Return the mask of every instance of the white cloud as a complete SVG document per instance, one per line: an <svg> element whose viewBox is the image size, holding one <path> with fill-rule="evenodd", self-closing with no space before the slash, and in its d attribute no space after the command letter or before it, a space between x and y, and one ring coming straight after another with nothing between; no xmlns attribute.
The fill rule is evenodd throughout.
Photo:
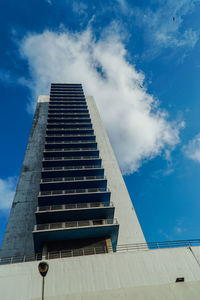
<svg viewBox="0 0 200 300"><path fill-rule="evenodd" d="M86 94L94 96L102 118L111 140L115 152L122 170L125 173L130 173L136 171L144 160L150 159L162 153L163 149L171 150L179 141L179 131L183 124L179 124L167 121L167 113L160 109L158 101L142 87L145 77L141 72L136 71L135 67L126 60L126 52L125 48L117 34L105 34L97 42L93 39L90 30L86 30L84 33L74 34L67 32L59 33L55 33L47 31L41 34L33 34L26 37L23 42L21 48L21 53L28 61L32 78L32 90L34 102L39 94L49 93L50 82L76 82L83 83Z"/></svg>
<svg viewBox="0 0 200 300"><path fill-rule="evenodd" d="M16 185L16 178L14 177L10 177L6 179L0 179L0 210L6 210L10 209L10 207L14 197Z"/></svg>
<svg viewBox="0 0 200 300"><path fill-rule="evenodd" d="M53 5L51 0L45 0L49 5Z"/></svg>
<svg viewBox="0 0 200 300"><path fill-rule="evenodd" d="M189 145L187 145L183 147L184 152L186 155L186 156L195 161L200 163L200 134L198 134L193 138L195 139L190 140L188 144Z"/></svg>
<svg viewBox="0 0 200 300"><path fill-rule="evenodd" d="M152 10L148 8L144 9L135 9L134 12L138 24L144 27L146 35L150 42L150 46L151 50L148 52L154 53L154 54L160 51L160 48L175 47L182 47L193 48L196 44L199 39L199 33L192 29L187 27L184 22L184 18L192 13L200 2L200 0L166 0L164 1L160 1L160 5L156 9Z"/></svg>

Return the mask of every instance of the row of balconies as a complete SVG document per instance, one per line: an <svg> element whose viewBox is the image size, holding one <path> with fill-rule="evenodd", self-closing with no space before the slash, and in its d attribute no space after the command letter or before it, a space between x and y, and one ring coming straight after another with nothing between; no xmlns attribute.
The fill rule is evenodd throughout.
<svg viewBox="0 0 200 300"><path fill-rule="evenodd" d="M54 113L48 112L48 117L57 117L61 116L59 117L68 116L66 117L72 116L72 117L76 116L80 116L80 117L84 116L89 117L89 113L87 112L71 112L67 113L69 112L63 113L65 112L58 113Z"/></svg>
<svg viewBox="0 0 200 300"><path fill-rule="evenodd" d="M61 182L68 182L71 181L69 182L83 181L94 180L103 179L107 179L103 176L84 176L80 177L80 176L78 177L63 177L59 178L61 177L53 178L42 178L40 182L43 183Z"/></svg>
<svg viewBox="0 0 200 300"><path fill-rule="evenodd" d="M92 133L84 133L86 134L82 133L81 134L79 133L71 133L73 134L65 133L67 134L61 133L49 133L47 130L46 137L73 137L73 136L77 137L81 136L79 137L88 136L94 136L93 131L92 129ZM67 133L67 130L66 131Z"/></svg>
<svg viewBox="0 0 200 300"><path fill-rule="evenodd" d="M66 108L49 108L48 113L52 113L50 114L55 113L88 113L88 109L86 108L74 108L66 107L68 108L64 107Z"/></svg>
<svg viewBox="0 0 200 300"><path fill-rule="evenodd" d="M60 94L60 95L58 94L56 95L52 95L51 94L50 99L51 104L54 101L61 101L59 100L67 102L70 101L85 102L85 97L81 95L77 95L73 94L66 96L68 95Z"/></svg>
<svg viewBox="0 0 200 300"><path fill-rule="evenodd" d="M67 140L69 141L49 141L51 142L47 141L45 143L45 147L51 144L52 145L54 146L59 145L59 148L61 143L62 145L62 147L69 145L69 147L77 147L75 146L80 147L78 146L84 147L89 145L87 145L88 143L91 147L94 143L95 145L98 144L94 141L88 140L81 141L83 140L77 141L73 141ZM86 145L83 145L84 144Z"/></svg>
<svg viewBox="0 0 200 300"><path fill-rule="evenodd" d="M48 158L42 160L43 167L51 167L68 166L80 166L94 165L101 167L101 159L97 157L93 157L89 158L85 157L85 158L80 159L58 158L54 160L48 159Z"/></svg>
<svg viewBox="0 0 200 300"><path fill-rule="evenodd" d="M41 161L56 161L60 160L58 161L63 160L76 160L95 159L99 158L98 154L98 152L96 156L70 156L54 157L43 157L43 160Z"/></svg>
<svg viewBox="0 0 200 300"><path fill-rule="evenodd" d="M71 170L75 170L90 169L98 169L100 168L101 170L101 167L94 165L78 165L74 166L72 165L70 166L62 166L52 167L54 166L50 167L44 167L43 166L42 171L56 171Z"/></svg>
<svg viewBox="0 0 200 300"><path fill-rule="evenodd" d="M45 151L43 152L44 158L47 157L64 157L62 156L68 157L66 156L73 157L71 156L80 157L78 156L85 157L91 157L91 156L95 157L99 157L99 150L95 149L87 150L88 149L78 150L72 150L69 147L70 151L68 151L64 149L63 151L58 149L55 151Z"/></svg>
<svg viewBox="0 0 200 300"><path fill-rule="evenodd" d="M75 221L65 222L60 222L45 224L36 224L34 228L34 231L48 230L55 229L67 228L78 227L85 227L97 226L101 226L109 224L118 224L117 219L115 218L113 219L104 219L86 220Z"/></svg>
<svg viewBox="0 0 200 300"><path fill-rule="evenodd" d="M87 118L85 117L79 118L81 117L62 117L58 118L54 117L48 118L48 123L73 123L78 121L78 123L82 123L80 122L87 123L91 123L91 120L88 116Z"/></svg>
<svg viewBox="0 0 200 300"><path fill-rule="evenodd" d="M47 129L60 128L58 129L75 128L92 128L92 124L90 123L81 123L77 122L71 123L65 123L59 122L61 123L47 123Z"/></svg>
<svg viewBox="0 0 200 300"><path fill-rule="evenodd" d="M55 195L56 191L63 191L71 190L69 191L78 190L84 190L88 189L91 191L90 189L103 189L99 191L105 191L106 189L107 184L107 180L104 178L101 179L97 179L70 181L56 181L52 182L40 183L40 191L43 192L54 191L53 195L54 193ZM64 193L59 192L58 194L69 194L65 192L62 192ZM70 194L72 194L71 191ZM52 195L52 194L53 193L49 194Z"/></svg>
<svg viewBox="0 0 200 300"><path fill-rule="evenodd" d="M47 152L53 152L51 153L58 152L74 152L74 151L78 153L80 152L78 151L83 151L85 152L90 151L94 151L94 150L98 151L98 150L91 147L83 148L79 147L81 148L73 148L69 147L71 148L58 148L46 149L45 148L44 153Z"/></svg>
<svg viewBox="0 0 200 300"><path fill-rule="evenodd" d="M49 103L49 109L86 109L88 108L86 103L85 105L83 104L76 104L78 105L71 104L71 105L67 103L68 104L62 104L61 106L60 102L58 105L56 105Z"/></svg>
<svg viewBox="0 0 200 300"><path fill-rule="evenodd" d="M95 158L99 158L99 151L95 149L92 150L84 151L65 151L47 152L43 152L44 156L44 160L60 160L60 158L65 157L69 157L69 160L73 160L73 157L75 157L74 160L80 160L90 158L88 159Z"/></svg>
<svg viewBox="0 0 200 300"><path fill-rule="evenodd" d="M41 212L53 211L60 210L69 210L86 209L91 208L114 207L113 203L111 201L110 203L106 202L91 202L89 203L82 203L66 204L56 205L42 206L38 206L37 209L36 213Z"/></svg>
<svg viewBox="0 0 200 300"><path fill-rule="evenodd" d="M44 167L41 174L42 179L47 178L52 178L71 177L91 176L104 176L104 169L101 167L93 165L95 166L88 165L88 166L83 165L85 166L78 165L80 166L70 166L52 167Z"/></svg>
<svg viewBox="0 0 200 300"><path fill-rule="evenodd" d="M109 189L101 188L84 188L80 189L74 189L60 190L46 191L41 191L39 192L39 196L48 196L59 195L66 194L64 195L71 194L75 194L96 193L105 192L109 192Z"/></svg>
<svg viewBox="0 0 200 300"><path fill-rule="evenodd" d="M59 105L63 105L61 106L65 105L69 106L74 105L78 106L79 105L87 105L86 101L84 100L86 99L76 99L70 98L70 101L69 99L61 98L59 99L50 99L49 104L49 106Z"/></svg>
<svg viewBox="0 0 200 300"><path fill-rule="evenodd" d="M95 131L91 128L83 127L73 127L75 128L71 127L73 128L53 128L49 129L49 128L46 129L46 133L47 135L49 134L66 133L64 134L69 133L76 133L80 131L81 133L85 132L89 133L88 132L93 134L94 132Z"/></svg>
<svg viewBox="0 0 200 300"><path fill-rule="evenodd" d="M68 91L72 90L79 91L83 91L82 87L78 86L80 87L69 86L71 87L65 87L67 86L63 87L65 86L60 87L56 86L57 87L51 87L51 91L58 90L58 91L65 90L70 90Z"/></svg>
<svg viewBox="0 0 200 300"><path fill-rule="evenodd" d="M97 138L93 135L71 135L73 136L67 135L62 135L64 136L60 135L61 136L57 135L59 136L47 136L46 138L46 142L63 142L61 141L70 142L84 143L84 141L91 141L95 142L95 138Z"/></svg>
<svg viewBox="0 0 200 300"><path fill-rule="evenodd" d="M39 206L36 212L36 216L37 224L53 223L56 222L75 221L93 219L110 219L114 217L114 206L108 202L107 203L103 202L95 202L91 203L85 203L65 204L59 205Z"/></svg>

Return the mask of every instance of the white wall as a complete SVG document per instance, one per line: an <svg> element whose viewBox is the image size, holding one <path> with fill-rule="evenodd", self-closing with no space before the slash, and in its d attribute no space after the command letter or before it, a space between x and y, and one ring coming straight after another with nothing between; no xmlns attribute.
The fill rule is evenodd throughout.
<svg viewBox="0 0 200 300"><path fill-rule="evenodd" d="M120 225L118 243L121 244L137 243L141 243L145 242L145 239L139 223L132 203L125 184L109 140L100 117L98 110L94 101L93 97L87 96L86 98L94 130L96 135L96 139L98 143L98 148L100 151L100 155L102 159L103 165L105 169L105 175L108 180L108 187L111 191L111 200L114 204L115 208L115 216L118 220Z"/></svg>
<svg viewBox="0 0 200 300"><path fill-rule="evenodd" d="M171 299L176 300L200 300L200 268L199 263L200 251L200 247L192 247L192 252L190 248L183 248L116 253L103 254L80 257L56 259L48 261L49 265L49 271L45 279L45 299L57 300L72 299L80 300L99 299L128 299L135 300L139 299L144 300L167 300ZM0 283L1 299L8 300L14 299L19 300L41 299L42 279L38 271L38 262L29 262L17 264L0 266ZM180 283L175 283L176 277L184 277L186 282Z"/></svg>

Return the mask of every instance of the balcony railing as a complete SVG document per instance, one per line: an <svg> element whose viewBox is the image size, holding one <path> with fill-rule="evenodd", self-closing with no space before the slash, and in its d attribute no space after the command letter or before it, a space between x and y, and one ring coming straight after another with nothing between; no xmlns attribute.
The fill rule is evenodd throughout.
<svg viewBox="0 0 200 300"><path fill-rule="evenodd" d="M88 203L84 203L68 204L55 205L47 206L41 206L37 207L37 212L58 211L56 210L73 210L88 209L99 208L103 208L108 207L106 208L113 207L114 207L113 203L111 201L110 203L106 202L92 202Z"/></svg>
<svg viewBox="0 0 200 300"><path fill-rule="evenodd" d="M95 136L92 134L80 134L76 133L78 134L46 134L46 137L75 137L90 136Z"/></svg>
<svg viewBox="0 0 200 300"><path fill-rule="evenodd" d="M72 115L79 116L79 115L83 116L83 115L87 116L90 114L88 113L80 113L82 112L74 113L76 112L72 113L74 112L64 113L58 113L60 112L56 113L58 112L54 113L50 112L48 113L48 117L53 116L62 116L60 115L64 116L67 115L65 116Z"/></svg>
<svg viewBox="0 0 200 300"><path fill-rule="evenodd" d="M55 229L66 229L73 228L86 227L90 227L108 225L118 225L118 223L117 219L113 218L115 219L104 219L86 220L75 221L63 222L54 223L44 224L36 224L34 227L34 231L52 230Z"/></svg>
<svg viewBox="0 0 200 300"><path fill-rule="evenodd" d="M200 246L200 239L193 239L191 240L181 240L171 241L143 243L127 244L117 246L116 253L120 252L124 252L131 251L129 252L140 251L152 251L160 249L166 249L184 247L186 248ZM90 247L78 249L62 250L60 251L48 252L45 259L54 259L71 257L75 256L79 256L97 254L104 254L110 255L109 248L102 246L97 247ZM37 253L39 254L35 254L19 256L1 257L0 260L0 265L16 263L28 262L33 261L38 261L43 260L42 253Z"/></svg>
<svg viewBox="0 0 200 300"><path fill-rule="evenodd" d="M66 128L59 128L51 129L47 128L47 133L48 135L48 131L56 131L54 132L59 131L69 131L70 130L77 131L84 130L82 131L86 130L90 130L91 132L92 129L85 127L74 127L76 128L72 127L70 128L69 126L66 130Z"/></svg>
<svg viewBox="0 0 200 300"><path fill-rule="evenodd" d="M58 182L71 182L78 181L95 180L99 180L104 179L104 180L106 179L105 176L101 175L103 176L90 176L74 177L68 177L52 178L45 178L41 179L41 183L45 183Z"/></svg>
<svg viewBox="0 0 200 300"><path fill-rule="evenodd" d="M75 189L61 190L45 191L41 191L39 192L39 196L49 196L62 195L77 194L94 193L110 192L108 188L107 189L103 188L83 188L81 189Z"/></svg>
<svg viewBox="0 0 200 300"><path fill-rule="evenodd" d="M45 149L44 152L71 152L78 151L76 152L81 151L87 151L85 152L90 151L98 151L98 149L93 148L89 147L91 148L80 148L76 147L78 148L58 148L52 149L54 148L50 149Z"/></svg>
<svg viewBox="0 0 200 300"><path fill-rule="evenodd" d="M95 141L87 140L80 141L82 140L76 141L72 141L66 140L68 141L45 141L45 144L76 144L85 143L83 144L88 143L88 144L91 143L96 143Z"/></svg>
<svg viewBox="0 0 200 300"><path fill-rule="evenodd" d="M68 160L84 160L97 159L101 159L97 156L74 156L70 157L66 156L68 157L45 157L44 156L43 161L53 161Z"/></svg>
<svg viewBox="0 0 200 300"><path fill-rule="evenodd" d="M87 165L85 166L68 166L52 167L44 167L43 166L42 171L59 171L74 170L89 169L99 169L103 168L95 165Z"/></svg>
<svg viewBox="0 0 200 300"><path fill-rule="evenodd" d="M90 117L86 117L82 118L73 116L74 117L52 117L48 118L48 120L61 119L67 119L65 120L70 119L85 119L90 120Z"/></svg>
<svg viewBox="0 0 200 300"><path fill-rule="evenodd" d="M47 126L60 125L68 125L66 126L71 125L91 125L93 124L88 124L88 122L83 123L85 122L77 122L69 123L65 124L67 123L58 122L52 123L54 122L51 123L47 123Z"/></svg>

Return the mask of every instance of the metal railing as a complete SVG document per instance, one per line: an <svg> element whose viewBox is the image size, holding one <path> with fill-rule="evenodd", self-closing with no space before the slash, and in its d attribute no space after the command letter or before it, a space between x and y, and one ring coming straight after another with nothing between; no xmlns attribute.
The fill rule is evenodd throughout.
<svg viewBox="0 0 200 300"><path fill-rule="evenodd" d="M48 117L55 116L55 117L66 116L72 115L72 116L76 115L74 116L84 116L82 115L87 116L89 116L89 113L80 113L82 112L74 113L76 112L72 113L74 112L64 113L59 112L61 113L55 113L49 112L48 115Z"/></svg>
<svg viewBox="0 0 200 300"><path fill-rule="evenodd" d="M63 258L79 256L99 254L108 254L113 250L103 246L99 246L97 247L91 247L76 249L63 250L59 251L48 252L46 256L42 258L42 253L27 255L4 257L0 257L0 265L10 264L14 263L18 263L34 261L38 261L44 259L50 259ZM179 240L173 241L153 242L141 243L118 245L114 254L120 252L124 252L131 251L129 252L140 251L152 251L160 249L168 249L172 248L187 247L185 248L191 247L200 246L200 239L192 239L190 240Z"/></svg>
<svg viewBox="0 0 200 300"><path fill-rule="evenodd" d="M66 204L43 206L41 206L37 207L37 212L42 212L62 210L71 210L84 209L99 208L103 208L107 207L107 208L111 207L115 207L114 206L112 202L91 202L87 203L83 203L67 204Z"/></svg>
<svg viewBox="0 0 200 300"><path fill-rule="evenodd" d="M39 194L39 196L50 196L61 195L76 194L91 193L95 193L110 192L109 189L101 188L83 188L81 189L76 189L60 190L44 191L40 191Z"/></svg>
<svg viewBox="0 0 200 300"><path fill-rule="evenodd" d="M43 161L53 161L68 160L86 160L97 159L101 159L97 156L71 156L73 157L68 156L66 157L45 157L44 156Z"/></svg>
<svg viewBox="0 0 200 300"><path fill-rule="evenodd" d="M81 134L75 133L77 134L46 134L46 137L81 137L86 136L90 137L90 136L94 137L94 134L89 133L87 134Z"/></svg>
<svg viewBox="0 0 200 300"><path fill-rule="evenodd" d="M57 122L59 123L47 123L47 126L62 125L66 125L64 126L68 125L66 126L73 125L88 125L92 126L92 124L88 124L88 122L83 123L85 122L77 122L69 123L65 124L67 123Z"/></svg>
<svg viewBox="0 0 200 300"><path fill-rule="evenodd" d="M75 144L86 143L90 144L88 143L96 143L96 141L86 140L82 141L81 140L79 141L75 141L77 140L73 141L66 140L68 141L45 141L45 144Z"/></svg>
<svg viewBox="0 0 200 300"><path fill-rule="evenodd" d="M85 127L74 127L76 128L70 127L72 128L68 127L70 128L57 128L51 129L47 128L46 133L48 133L48 131L56 131L54 132L59 131L71 131L69 132L73 131L86 130L91 130L89 131L93 130L93 129Z"/></svg>
<svg viewBox="0 0 200 300"><path fill-rule="evenodd" d="M85 176L79 177L81 176L77 177L68 177L52 178L45 178L41 179L41 183L45 183L62 182L74 182L78 181L93 180L106 179L105 176L101 175L103 176Z"/></svg>
<svg viewBox="0 0 200 300"><path fill-rule="evenodd" d="M71 166L55 167L44 167L43 166L42 171L58 171L73 170L89 169L99 169L99 168L101 169L102 167L94 165L89 165L85 166Z"/></svg>
<svg viewBox="0 0 200 300"><path fill-rule="evenodd" d="M78 148L73 148L69 147L71 148L59 148L45 149L44 152L67 152L82 151L86 151L84 152L91 151L96 151L94 152L98 151L96 152L100 151L98 149L89 147L85 148L77 147Z"/></svg>
<svg viewBox="0 0 200 300"><path fill-rule="evenodd" d="M57 229L67 229L72 228L87 227L91 227L109 225L118 225L118 223L117 219L113 218L115 219L103 219L85 220L71 221L63 222L51 223L45 224L36 224L34 227L34 231L39 231Z"/></svg>
<svg viewBox="0 0 200 300"><path fill-rule="evenodd" d="M56 121L57 119L62 120L62 119L69 120L74 119L72 120L79 119L85 119L90 120L90 117L85 117L87 116L82 117L78 116L80 117L76 117L72 116L74 117L70 116L62 117L56 116L58 117L48 117L48 120L46 121L53 120L55 119Z"/></svg>

